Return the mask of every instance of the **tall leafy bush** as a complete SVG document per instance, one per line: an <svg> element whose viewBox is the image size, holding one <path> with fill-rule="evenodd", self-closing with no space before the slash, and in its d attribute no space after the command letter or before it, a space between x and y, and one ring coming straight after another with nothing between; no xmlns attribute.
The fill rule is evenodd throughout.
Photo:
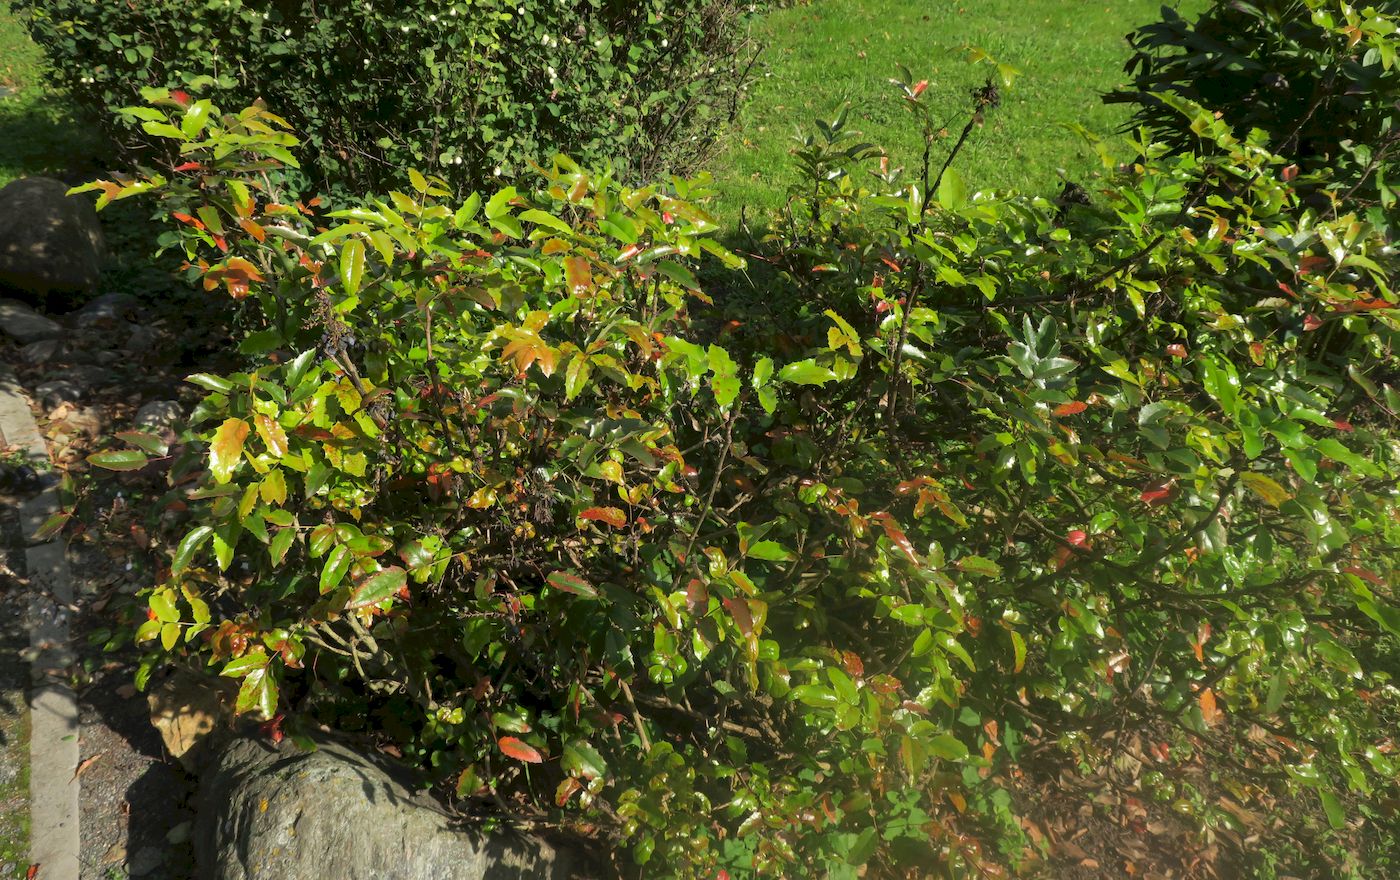
<svg viewBox="0 0 1400 880"><path fill-rule="evenodd" d="M156 0L139 3L92 3L85 0L20 0L15 6L52 62L53 75L77 103L104 121L137 99L141 87L187 88L192 81L221 104L241 106L260 98L282 111L305 139L301 158L315 188L331 184L358 193L391 186L404 166L426 167L458 186L518 176L561 149L593 162L616 160L638 178L686 165L703 151L733 108L754 56L741 31L741 9L731 0L646 0L642 2L525 0L288 3L280 0ZM114 129L120 143L143 152L165 144L157 133Z"/></svg>
<svg viewBox="0 0 1400 880"><path fill-rule="evenodd" d="M189 377L208 393L181 445L138 434L92 463L165 476L176 533L134 635L151 669L176 663L238 680L240 710L293 733L311 720L376 731L459 796L621 843L645 876L919 876L921 871L997 876L1037 861L1007 780L1031 744L1089 752L1102 734L1132 720L1171 724L1207 755L1250 765L1253 784L1290 803L1289 820L1257 832L1210 804L1190 815L1204 841L1222 830L1263 835L1235 855L1259 877L1275 869L1253 847L1277 853L1288 873L1362 877L1393 866L1395 651L1399 637L1400 313L1394 249L1346 202L1322 214L1303 201L1327 171L1301 170L1191 101L1165 96L1199 137L1198 149L1174 151L1145 135L1131 164L1078 199L995 199L958 174L956 156L999 102L1000 81L974 91L961 132L950 140L912 77L901 77L899 100L925 132L928 151L904 164L863 144L840 118L823 122L798 152L807 179L762 254L780 275L741 315L716 311L694 273L702 258L734 271L742 261L715 240L703 180L634 188L558 157L533 185L456 199L437 177L409 170L402 188L329 216L287 201L264 174L296 149L281 120L256 105L237 115L161 90L136 115L170 137L188 162L176 171L92 184L102 201L158 193L205 288L255 305L245 372Z"/></svg>

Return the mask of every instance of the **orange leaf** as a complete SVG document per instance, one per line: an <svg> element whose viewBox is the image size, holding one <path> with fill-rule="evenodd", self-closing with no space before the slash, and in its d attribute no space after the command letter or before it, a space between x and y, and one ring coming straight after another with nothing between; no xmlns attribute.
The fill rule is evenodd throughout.
<svg viewBox="0 0 1400 880"><path fill-rule="evenodd" d="M1088 405L1081 401L1071 401L1057 407L1052 413L1056 416L1069 416L1081 413L1087 409Z"/></svg>
<svg viewBox="0 0 1400 880"><path fill-rule="evenodd" d="M538 764L543 763L543 758L537 750L517 738L505 735L498 740L498 746L502 753L511 758L524 762Z"/></svg>
<svg viewBox="0 0 1400 880"><path fill-rule="evenodd" d="M1211 688L1206 688L1199 694L1198 701L1204 722L1208 725L1213 725L1220 715L1216 702L1216 698Z"/></svg>
<svg viewBox="0 0 1400 880"><path fill-rule="evenodd" d="M241 218L238 222L239 226L251 235L258 242L264 242L266 238L266 234L262 226L251 220L246 218Z"/></svg>
<svg viewBox="0 0 1400 880"><path fill-rule="evenodd" d="M227 483L231 477L233 469L239 462L245 441L249 433L248 423L239 418L228 418L217 431L210 448L210 457L211 469L218 483Z"/></svg>
<svg viewBox="0 0 1400 880"><path fill-rule="evenodd" d="M626 514L618 508L612 507L591 507L579 514L579 519L600 522L604 523L614 528L623 528L627 522Z"/></svg>
<svg viewBox="0 0 1400 880"><path fill-rule="evenodd" d="M579 256L571 256L564 260L566 279L572 293L577 294L592 286L592 276L590 267L586 258Z"/></svg>

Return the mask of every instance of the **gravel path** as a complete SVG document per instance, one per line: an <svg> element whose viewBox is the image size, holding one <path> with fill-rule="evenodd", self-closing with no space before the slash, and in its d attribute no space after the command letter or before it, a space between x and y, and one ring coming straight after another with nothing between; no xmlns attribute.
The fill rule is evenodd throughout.
<svg viewBox="0 0 1400 880"><path fill-rule="evenodd" d="M189 842L191 781L176 761L165 753L159 734L150 723L146 697L132 686L137 658L132 650L104 651L106 633L121 626L110 613L154 576L130 543L110 541L93 529L68 534L68 561L76 584L71 646L79 653L74 675L80 712L80 880L183 880L195 874ZM68 332L55 343L21 346L0 332L0 362L13 368L35 404L34 413L53 459L63 467L85 468L81 461L105 435L128 428L144 402L177 396L183 372L174 362L182 347L168 345L165 327L131 297L104 297L61 319ZM28 642L19 610L27 603L22 566L12 563L13 579L0 568L0 880L19 880L27 872L28 834L17 822L26 812L7 799L6 779L24 774L6 760L20 724L5 707L12 702L22 708L28 672L23 662L10 662ZM94 500L98 519L109 518L122 497L109 497L115 483ZM15 522L0 542L0 554L23 545ZM0 532L18 504L2 503Z"/></svg>

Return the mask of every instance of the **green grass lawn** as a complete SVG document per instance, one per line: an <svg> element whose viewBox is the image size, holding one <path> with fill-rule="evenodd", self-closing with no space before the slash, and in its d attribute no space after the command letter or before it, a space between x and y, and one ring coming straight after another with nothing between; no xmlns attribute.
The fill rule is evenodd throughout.
<svg viewBox="0 0 1400 880"><path fill-rule="evenodd" d="M754 20L754 37L763 45L766 70L752 89L735 128L709 166L722 191L715 209L727 224L736 221L742 206L751 222L781 205L785 186L793 180L789 153L796 124L806 126L817 116L830 117L844 103L850 103L854 125L908 166L916 165L921 145L912 119L887 83L900 62L930 82L929 95L955 120L954 135L966 121L967 88L979 83L987 68L972 68L960 47L972 44L1022 71L1013 88L1005 92L1003 105L972 138L958 165L970 187L1059 192L1059 171L1079 177L1099 163L1094 151L1060 124L1074 121L1106 137L1127 117L1122 107L1104 107L1098 95L1121 81L1129 50L1123 36L1136 26L1156 19L1161 0L923 0L813 0ZM1185 12L1202 5L1201 0L1184 0Z"/></svg>
<svg viewBox="0 0 1400 880"><path fill-rule="evenodd" d="M91 128L74 119L62 100L56 97L43 81L44 58L39 48L31 42L22 24L4 0L0 0L0 187L17 177L42 174L61 177L76 169L91 168L98 140L90 134Z"/></svg>

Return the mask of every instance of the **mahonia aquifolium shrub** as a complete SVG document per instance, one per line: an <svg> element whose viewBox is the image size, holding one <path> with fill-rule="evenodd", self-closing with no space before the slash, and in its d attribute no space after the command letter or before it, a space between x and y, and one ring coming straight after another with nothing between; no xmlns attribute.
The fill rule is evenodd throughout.
<svg viewBox="0 0 1400 880"><path fill-rule="evenodd" d="M457 189L501 177L506 183L561 150L593 162L620 158L631 175L642 177L693 163L733 111L755 56L741 28L743 9L730 0L455 0L332 0L312 4L279 0L144 0L138 3L79 0L22 0L14 4L49 57L54 78L79 105L104 122L138 99L143 87L183 88L194 80L225 106L242 106L260 98L283 113L302 135L300 188L356 194L396 186L403 167L428 167ZM169 146L159 132L113 129L133 159Z"/></svg>
<svg viewBox="0 0 1400 880"><path fill-rule="evenodd" d="M1209 756L1278 753L1251 778L1291 804L1287 819L1235 855L1265 877L1257 852L1279 852L1289 873L1365 877L1393 862L1394 744L1400 575L1400 298L1390 284L1400 264L1387 237L1342 200L1321 212L1303 197L1328 179L1184 98L1164 95L1198 137L1185 151L1140 135L1131 162L1062 200L978 193L957 171L956 155L998 105L1008 68L969 97L967 125L948 139L910 74L896 88L931 147L905 164L862 143L842 117L821 122L796 152L806 179L760 255L775 272L750 303L739 292L740 259L715 240L704 178L634 188L558 157L535 183L457 199L437 176L407 170L402 187L329 215L278 191L278 175L299 149L285 122L258 104L232 115L182 92L154 90L132 115L178 146L180 165L89 186L102 201L153 194L178 225L194 278L261 315L241 373L189 377L208 392L179 444L141 433L90 460L99 467L164 474L177 531L132 636L146 653L140 679L173 664L237 680L239 711L291 733L322 722L388 739L456 796L614 841L646 877L1006 875L1043 855L1021 832L1007 780L1030 743L1089 747L1105 731L1152 718L1186 728ZM702 262L734 279L737 316L719 311L696 279ZM1203 829L1241 830L1219 810L1197 816Z"/></svg>

